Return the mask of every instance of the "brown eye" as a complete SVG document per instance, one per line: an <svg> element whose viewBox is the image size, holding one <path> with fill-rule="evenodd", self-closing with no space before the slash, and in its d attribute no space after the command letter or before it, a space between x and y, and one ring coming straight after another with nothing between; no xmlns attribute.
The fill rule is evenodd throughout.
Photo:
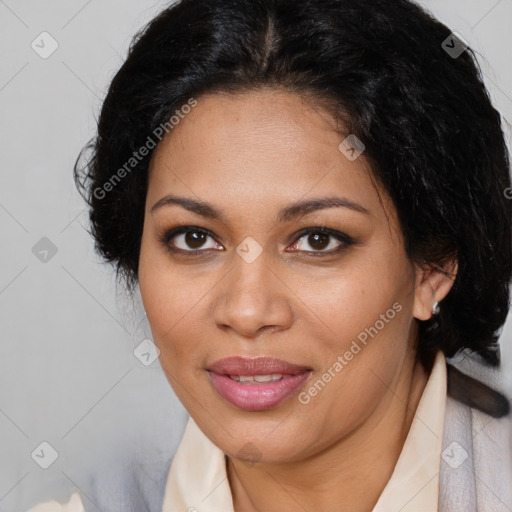
<svg viewBox="0 0 512 512"><path fill-rule="evenodd" d="M185 234L184 241L187 246L191 248L200 248L204 244L206 239L208 235L204 233L195 231L190 231Z"/></svg>
<svg viewBox="0 0 512 512"><path fill-rule="evenodd" d="M178 227L167 232L160 240L163 244L171 250L185 252L206 251L210 249L223 249L221 245L217 243L213 236L208 232L202 229L192 227Z"/></svg>
<svg viewBox="0 0 512 512"><path fill-rule="evenodd" d="M329 237L330 236L317 233L313 234L308 235L308 244L315 249L321 250L328 246L329 238Z"/></svg>
<svg viewBox="0 0 512 512"><path fill-rule="evenodd" d="M293 245L293 250L306 253L331 254L341 251L354 243L353 239L344 233L322 227L316 228L308 228L300 232L298 237Z"/></svg>

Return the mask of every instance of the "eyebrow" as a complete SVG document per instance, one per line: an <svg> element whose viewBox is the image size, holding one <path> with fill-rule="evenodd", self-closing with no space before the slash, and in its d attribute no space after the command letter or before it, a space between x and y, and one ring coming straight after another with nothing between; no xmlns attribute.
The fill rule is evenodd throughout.
<svg viewBox="0 0 512 512"><path fill-rule="evenodd" d="M370 212L363 206L353 201L346 198L331 196L332 197L317 198L299 201L284 208L278 213L277 221L282 222L291 220L308 214L314 211L336 207L346 208L363 214L370 215ZM217 220L225 223L225 218L222 212L209 203L189 198L171 195L166 195L155 203L151 209L151 214L164 206L177 205L187 210L204 217Z"/></svg>

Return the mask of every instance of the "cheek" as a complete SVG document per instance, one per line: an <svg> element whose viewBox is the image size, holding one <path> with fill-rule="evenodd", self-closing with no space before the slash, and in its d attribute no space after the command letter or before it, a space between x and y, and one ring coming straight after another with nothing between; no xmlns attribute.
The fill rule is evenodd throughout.
<svg viewBox="0 0 512 512"><path fill-rule="evenodd" d="M395 253L382 251L379 258L361 259L347 272L332 279L325 279L315 294L306 286L303 290L309 290L309 296L305 299L314 311L318 311L328 329L324 329L325 339L316 346L324 365L322 369L335 375L322 392L323 400L311 400L311 410L331 404L332 414L340 424L359 420L375 407L392 383L406 355L411 325L414 274L407 259Z"/></svg>
<svg viewBox="0 0 512 512"><path fill-rule="evenodd" d="M411 300L414 287L413 276L409 271L410 267L406 259L399 259L396 254L381 252L379 258L360 259L353 266L348 262L344 269L316 280L313 288L309 279L304 278L295 285L299 287L301 301L307 306L302 309L301 317L306 318L304 338L310 338L316 360L320 362L319 375L326 371L325 379L330 382L322 392L324 400L312 400L313 407L321 407L326 404L338 403L339 397L343 397L344 404L336 409L342 414L348 410L356 415L363 414L369 403L379 399L392 381L406 353L410 330ZM362 397L361 390L366 391Z"/></svg>
<svg viewBox="0 0 512 512"><path fill-rule="evenodd" d="M204 315L203 310L208 299L208 293L215 284L212 278L212 273L193 271L189 268L184 270L172 265L167 258L157 254L155 250L145 250L143 245L141 252L139 271L139 285L143 303L153 336L153 340L161 352L161 362L165 369L170 370L172 366L187 365L200 348L193 346L202 338L198 335L201 326L205 325L206 319L199 320L199 316Z"/></svg>
<svg viewBox="0 0 512 512"><path fill-rule="evenodd" d="M367 258L355 256L352 261L348 260L345 265L329 272L315 274L314 278L306 273L296 274L290 288L295 290L302 304L302 314L309 318L310 325L317 323L330 341L326 349L342 351L345 345L360 336L363 341L368 329L375 327L383 333L392 331L403 330L407 326L402 322L412 297L413 285L413 276L409 274L407 262L399 259L394 255L381 252L379 258ZM401 310L399 315L397 309Z"/></svg>

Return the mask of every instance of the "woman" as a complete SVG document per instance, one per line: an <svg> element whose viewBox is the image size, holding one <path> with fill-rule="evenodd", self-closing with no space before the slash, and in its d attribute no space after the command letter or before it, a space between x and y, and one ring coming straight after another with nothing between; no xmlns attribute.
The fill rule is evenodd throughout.
<svg viewBox="0 0 512 512"><path fill-rule="evenodd" d="M493 369L499 367L498 333L508 314L511 271L511 217L509 159L498 113L491 104L471 49L455 34L416 5L405 0L183 0L164 11L138 35L104 102L90 161L75 174L88 202L95 246L134 290L138 285L162 368L191 418L160 494L163 511L269 512L287 510L373 512L491 511L512 510L509 400L499 392ZM149 498L149 488L117 492L118 510L140 512ZM44 504L34 510L102 509L102 490L95 497L74 495L68 505Z"/></svg>

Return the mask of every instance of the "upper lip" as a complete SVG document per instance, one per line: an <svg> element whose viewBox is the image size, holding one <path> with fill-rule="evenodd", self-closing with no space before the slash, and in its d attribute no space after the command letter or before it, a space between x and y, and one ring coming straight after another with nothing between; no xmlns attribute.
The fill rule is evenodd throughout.
<svg viewBox="0 0 512 512"><path fill-rule="evenodd" d="M248 358L238 357L230 357L216 361L207 369L218 374L246 376L255 375L281 374L286 375L292 375L311 370L309 367L295 364L275 358L263 356L264 357Z"/></svg>

